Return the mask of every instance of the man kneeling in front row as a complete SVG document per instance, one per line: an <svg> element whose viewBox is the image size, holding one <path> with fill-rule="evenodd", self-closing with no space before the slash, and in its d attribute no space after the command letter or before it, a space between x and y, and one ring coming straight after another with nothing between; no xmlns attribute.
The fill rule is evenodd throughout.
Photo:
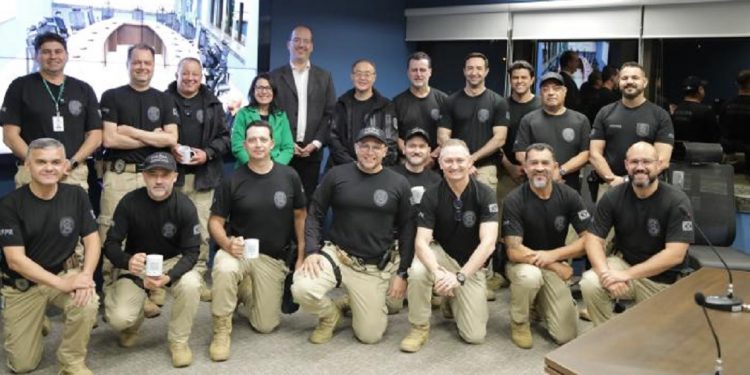
<svg viewBox="0 0 750 375"><path fill-rule="evenodd" d="M466 342L476 344L484 341L488 316L485 272L479 272L495 248L498 232L498 208L494 191L470 176L472 164L470 151L462 140L450 139L443 143L439 161L445 177L442 182L427 189L423 195L417 217L417 229L415 248L417 256L411 265L408 289L409 319L413 329L402 341L400 347L404 352L417 352L426 342L429 335L432 288L441 296L446 297L457 323L459 335Z"/></svg>
<svg viewBox="0 0 750 375"><path fill-rule="evenodd" d="M172 155L165 152L156 152L147 157L143 166L143 178L146 186L126 194L115 209L112 226L108 232L104 248L105 254L117 270L117 276L111 287L107 289L105 299L105 313L109 323L120 334L119 344L126 348L134 346L144 317L143 304L147 296L146 291L167 287L175 294L168 331L168 337L173 367L184 367L192 364L192 353L187 344L200 299L201 276L193 267L197 261L201 239L199 223L196 208L187 196L172 189L177 178L176 163ZM150 274L144 277L147 255L161 255L164 261L161 272L158 276ZM123 251L123 241L127 242Z"/></svg>

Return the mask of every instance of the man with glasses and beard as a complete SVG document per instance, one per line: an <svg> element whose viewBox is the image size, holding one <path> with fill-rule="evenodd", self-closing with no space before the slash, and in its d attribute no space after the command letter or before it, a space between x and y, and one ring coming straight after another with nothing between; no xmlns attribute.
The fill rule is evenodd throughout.
<svg viewBox="0 0 750 375"><path fill-rule="evenodd" d="M417 217L417 232L415 244L418 259L414 259L410 269L411 276L408 291L410 331L400 344L400 350L407 352L418 352L427 341L429 334L432 290L445 297L456 321L459 335L467 343L478 344L484 341L488 316L488 308L486 298L486 278L481 269L495 249L498 232L498 208L494 191L471 176L472 158L466 143L457 139L447 139L442 145L439 161L445 179L427 190L421 200Z"/></svg>
<svg viewBox="0 0 750 375"><path fill-rule="evenodd" d="M630 183L619 185L607 192L599 201L584 245L593 269L584 273L580 282L583 298L594 325L599 325L607 321L613 314L613 299L633 299L637 302L644 301L676 281L679 271L672 268L683 263L689 245L694 238L690 201L684 192L657 179L660 161L656 147L646 142L638 142L629 148L624 163ZM606 256L604 251L605 238L612 227L615 233L613 256Z"/></svg>
<svg viewBox="0 0 750 375"><path fill-rule="evenodd" d="M533 344L529 316L530 307L534 305L545 321L550 334L558 344L564 344L577 336L577 311L571 294L566 282L573 276L573 269L566 261L584 254L584 235L590 221L590 215L576 191L566 184L554 182L554 172L558 167L552 146L542 143L529 145L525 150L524 168L529 181L513 191L505 198L503 212L502 231L510 263L506 267L506 272L511 282L511 338L516 345L525 349L531 348ZM566 238L570 224L579 236L576 240L566 245Z"/></svg>
<svg viewBox="0 0 750 375"><path fill-rule="evenodd" d="M644 68L636 62L627 62L622 65L619 77L619 86L623 99L603 107L598 113L594 121L590 138L589 161L595 170L604 189L599 188L599 197L610 188L629 181L623 161L628 148L636 142L643 141L653 144L658 156L657 175L669 167L674 141L674 128L669 114L658 106L647 100L644 94L648 81Z"/></svg>

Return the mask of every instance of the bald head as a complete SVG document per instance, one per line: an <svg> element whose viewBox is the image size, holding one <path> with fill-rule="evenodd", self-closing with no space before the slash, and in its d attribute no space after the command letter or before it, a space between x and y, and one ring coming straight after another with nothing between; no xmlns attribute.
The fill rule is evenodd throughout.
<svg viewBox="0 0 750 375"><path fill-rule="evenodd" d="M626 154L626 159L643 158L649 158L654 160L658 160L658 155L655 148L652 144L645 142L641 141L632 145L628 150Z"/></svg>

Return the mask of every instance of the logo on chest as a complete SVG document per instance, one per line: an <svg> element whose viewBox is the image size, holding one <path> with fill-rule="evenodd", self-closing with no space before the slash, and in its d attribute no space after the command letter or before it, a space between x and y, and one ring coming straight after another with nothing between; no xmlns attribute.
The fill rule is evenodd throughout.
<svg viewBox="0 0 750 375"><path fill-rule="evenodd" d="M648 233L653 237L657 237L660 233L660 225L658 220L653 218L649 218L647 222L647 227Z"/></svg>
<svg viewBox="0 0 750 375"><path fill-rule="evenodd" d="M147 111L147 116L150 122L156 122L159 120L160 116L160 111L158 107L154 106L150 106Z"/></svg>
<svg viewBox="0 0 750 375"><path fill-rule="evenodd" d="M170 239L174 237L177 231L177 227L173 223L169 222L167 222L163 225L162 230L162 236L168 239Z"/></svg>
<svg viewBox="0 0 750 375"><path fill-rule="evenodd" d="M640 123L640 122L636 124L636 132L639 137L646 137L649 135L650 131L650 125L647 123Z"/></svg>
<svg viewBox="0 0 750 375"><path fill-rule="evenodd" d="M554 222L554 226L556 231L560 232L564 231L567 226L567 222L565 217L561 215L560 215L555 218Z"/></svg>
<svg viewBox="0 0 750 375"><path fill-rule="evenodd" d="M75 228L75 222L73 218L68 216L61 218L59 225L60 234L65 237L67 237L72 234Z"/></svg>
<svg viewBox="0 0 750 375"><path fill-rule="evenodd" d="M430 114L431 118L436 121L440 120L441 116L440 114L440 110L437 108L433 108L432 110L431 108Z"/></svg>
<svg viewBox="0 0 750 375"><path fill-rule="evenodd" d="M72 116L79 116L82 112L82 110L83 106L81 102L77 100L71 100L68 104L68 109Z"/></svg>
<svg viewBox="0 0 750 375"><path fill-rule="evenodd" d="M274 204L276 208L281 209L285 207L287 203L287 196L285 192L281 191L277 191L274 195Z"/></svg>
<svg viewBox="0 0 750 375"><path fill-rule="evenodd" d="M477 117L479 121L484 123L485 122L489 119L489 114L490 116L489 110L485 109L480 109L477 113Z"/></svg>
<svg viewBox="0 0 750 375"><path fill-rule="evenodd" d="M575 138L575 131L571 128L566 128L562 130L562 136L563 140L569 143L573 142Z"/></svg>
<svg viewBox="0 0 750 375"><path fill-rule="evenodd" d="M374 192L373 196L373 200L376 206L381 207L385 206L388 201L388 195L386 191L382 189L378 189Z"/></svg>
<svg viewBox="0 0 750 375"><path fill-rule="evenodd" d="M477 218L475 212L471 211L465 211L463 214L462 221L463 225L468 228L474 227L476 223Z"/></svg>

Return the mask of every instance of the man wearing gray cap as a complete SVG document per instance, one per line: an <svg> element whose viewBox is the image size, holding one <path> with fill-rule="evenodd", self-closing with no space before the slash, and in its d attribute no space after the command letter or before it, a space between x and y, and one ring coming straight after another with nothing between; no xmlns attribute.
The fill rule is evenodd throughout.
<svg viewBox="0 0 750 375"><path fill-rule="evenodd" d="M589 145L590 125L588 120L584 114L565 107L565 99L567 91L563 78L558 72L547 72L541 78L541 85L542 107L529 113L521 121L513 148L517 158L522 164L525 159L527 147L535 143L545 143L550 145L554 150L560 166L553 171L554 181L563 181L569 186L579 191L581 186L579 171L588 161L589 154L588 149Z"/></svg>
<svg viewBox="0 0 750 375"><path fill-rule="evenodd" d="M119 344L127 349L135 345L139 328L144 318L143 303L147 297L146 291L161 288L168 288L175 294L168 331L173 367L184 367L192 364L192 353L187 345L200 297L201 275L193 267L197 261L201 241L200 226L195 205L182 193L172 190L177 178L176 163L171 154L164 152L155 152L144 159L142 176L146 186L128 193L121 199L114 212L113 223L108 232L104 247L105 254L115 268L113 285L105 296L105 314L109 323L119 334Z"/></svg>
<svg viewBox="0 0 750 375"><path fill-rule="evenodd" d="M330 341L343 314L326 294L335 287L342 286L348 290L353 318L352 324L355 335L361 342L371 344L380 341L387 325L386 296L403 299L406 289L407 271L413 259L414 231L410 202L411 191L406 178L389 169L383 168L382 161L387 152L386 136L380 128L366 127L360 131L355 140L356 162L336 166L327 173L313 196L305 226L305 261L295 273L292 291L294 297L304 310L319 317L318 325L309 338L310 342L320 344ZM333 220L329 234L330 242L322 243L323 221L329 208L333 208ZM400 262L393 250L394 226L397 231ZM389 287L389 281L395 271L397 275Z"/></svg>

